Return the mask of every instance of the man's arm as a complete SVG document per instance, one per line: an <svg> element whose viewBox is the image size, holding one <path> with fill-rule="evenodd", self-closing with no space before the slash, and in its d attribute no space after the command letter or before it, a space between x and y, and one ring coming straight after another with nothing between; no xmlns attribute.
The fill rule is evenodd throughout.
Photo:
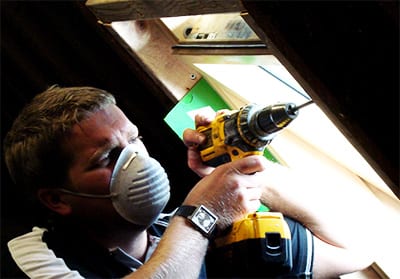
<svg viewBox="0 0 400 279"><path fill-rule="evenodd" d="M217 223L218 229L224 229L235 221L243 217L246 212L257 210L260 204L262 177L257 175L249 175L255 172L261 172L264 168L264 162L257 156L252 156L218 167L209 175L200 180L190 192L183 203L185 205L197 206L203 205L220 218ZM193 227L185 217L175 216L172 219L155 251L150 259L135 272L125 278L198 278L200 271L208 245L208 239L201 233Z"/></svg>
<svg viewBox="0 0 400 279"><path fill-rule="evenodd" d="M125 277L126 278L184 278L198 278L207 248L208 244L208 239L204 237L201 233L195 230L187 221L184 217L178 216L172 218L171 222L168 227L152 256L145 264L136 271Z"/></svg>
<svg viewBox="0 0 400 279"><path fill-rule="evenodd" d="M314 278L323 278L335 276L364 269L373 262L374 247L377 243L375 230L380 227L379 222L382 216L379 214L381 205L375 197L363 187L362 181L345 173L337 172L333 178L331 172L312 172L306 173L302 170L293 170L268 161L268 166L263 173L266 183L263 188L262 202L269 206L272 210L280 212L295 219L307 227L314 234Z"/></svg>

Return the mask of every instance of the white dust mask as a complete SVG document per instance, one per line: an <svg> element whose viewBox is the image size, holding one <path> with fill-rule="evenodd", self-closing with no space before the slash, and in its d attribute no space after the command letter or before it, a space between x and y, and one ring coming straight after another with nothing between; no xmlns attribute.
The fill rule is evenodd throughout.
<svg viewBox="0 0 400 279"><path fill-rule="evenodd" d="M146 228L153 224L168 202L170 197L170 189L168 177L165 171L158 161L151 157L144 151L140 152L136 146L131 144L124 148L119 156L113 171L109 185L110 189L110 194L102 195L76 192L65 189L58 189L59 191L78 196L89 198L111 198L114 207L119 214L125 219L135 224L145 226Z"/></svg>
<svg viewBox="0 0 400 279"><path fill-rule="evenodd" d="M128 145L122 151L117 161L113 171L110 183L110 193L112 197L113 205L118 213L124 218L130 222L148 227L154 222L165 207L170 197L170 189L168 177L165 171L158 161L151 157L145 152L138 151L135 145Z"/></svg>

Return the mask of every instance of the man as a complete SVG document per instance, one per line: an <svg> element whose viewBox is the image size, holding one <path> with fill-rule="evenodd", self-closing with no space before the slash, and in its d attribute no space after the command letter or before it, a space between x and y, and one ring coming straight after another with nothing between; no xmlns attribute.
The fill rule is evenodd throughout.
<svg viewBox="0 0 400 279"><path fill-rule="evenodd" d="M203 165L194 146L202 142L201 136L194 130L186 130L184 138L188 148L188 162L190 167L203 178L194 186L183 202L181 207L172 215L161 214L169 198L169 183L163 169L148 153L140 138L138 129L116 105L114 97L106 91L89 87L76 87L66 88L52 87L35 97L16 120L4 143L7 166L15 183L25 187L41 201L55 216L47 227L35 227L31 232L9 241L10 253L21 270L31 278L50 276L68 278L112 278L116 277L137 278L192 278L205 277L204 258L214 233L224 230L246 213L256 211L260 205L260 198L273 209L281 211L306 225L318 237L312 236L300 223L292 222L292 236L299 245L294 260L297 276L310 276L312 271L315 277L330 277L364 268L372 262L368 256L355 254L340 233L331 232L329 222L315 212L310 212L306 200L297 201L293 198L296 192L292 193L277 178L288 175L261 156L250 156L240 160L222 165L214 169ZM210 119L198 117L197 124L207 123ZM200 221L205 215L207 223ZM193 218L197 212L197 222Z"/></svg>

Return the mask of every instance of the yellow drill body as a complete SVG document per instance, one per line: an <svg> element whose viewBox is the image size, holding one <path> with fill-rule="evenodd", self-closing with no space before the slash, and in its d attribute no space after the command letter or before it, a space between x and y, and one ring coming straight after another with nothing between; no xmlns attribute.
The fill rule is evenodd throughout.
<svg viewBox="0 0 400 279"><path fill-rule="evenodd" d="M243 107L239 110L217 116L208 126L201 126L196 129L207 136L207 141L199 147L200 154L204 163L213 166L217 166L221 164L239 159L253 154L262 155L265 148L275 136L276 133L288 125L297 115L297 111L295 105L291 103L285 104L278 104L266 107L262 107L252 104Z"/></svg>
<svg viewBox="0 0 400 279"><path fill-rule="evenodd" d="M228 135L225 131L227 127L226 125L227 121L233 119L231 117L238 113L220 115L206 127L203 126L198 128L198 131L206 135L207 137L207 142L201 146L200 154L203 161L214 166L220 165L220 164L239 159L252 154L262 155L264 148L244 148L238 144L232 144L234 143L227 144L229 139ZM239 130L237 130L236 141L240 143L243 141L243 137L239 134ZM244 142L241 144L244 145L248 143Z"/></svg>

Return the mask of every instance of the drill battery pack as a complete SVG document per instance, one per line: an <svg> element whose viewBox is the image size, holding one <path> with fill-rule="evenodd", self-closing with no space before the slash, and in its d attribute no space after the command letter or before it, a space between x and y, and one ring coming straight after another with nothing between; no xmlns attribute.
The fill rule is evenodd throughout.
<svg viewBox="0 0 400 279"><path fill-rule="evenodd" d="M212 277L250 278L251 277L266 278L266 273L269 276L277 276L291 271L292 265L291 235L288 225L280 212L258 212L249 214L243 219L233 224L227 233L216 238L206 257L207 272Z"/></svg>

